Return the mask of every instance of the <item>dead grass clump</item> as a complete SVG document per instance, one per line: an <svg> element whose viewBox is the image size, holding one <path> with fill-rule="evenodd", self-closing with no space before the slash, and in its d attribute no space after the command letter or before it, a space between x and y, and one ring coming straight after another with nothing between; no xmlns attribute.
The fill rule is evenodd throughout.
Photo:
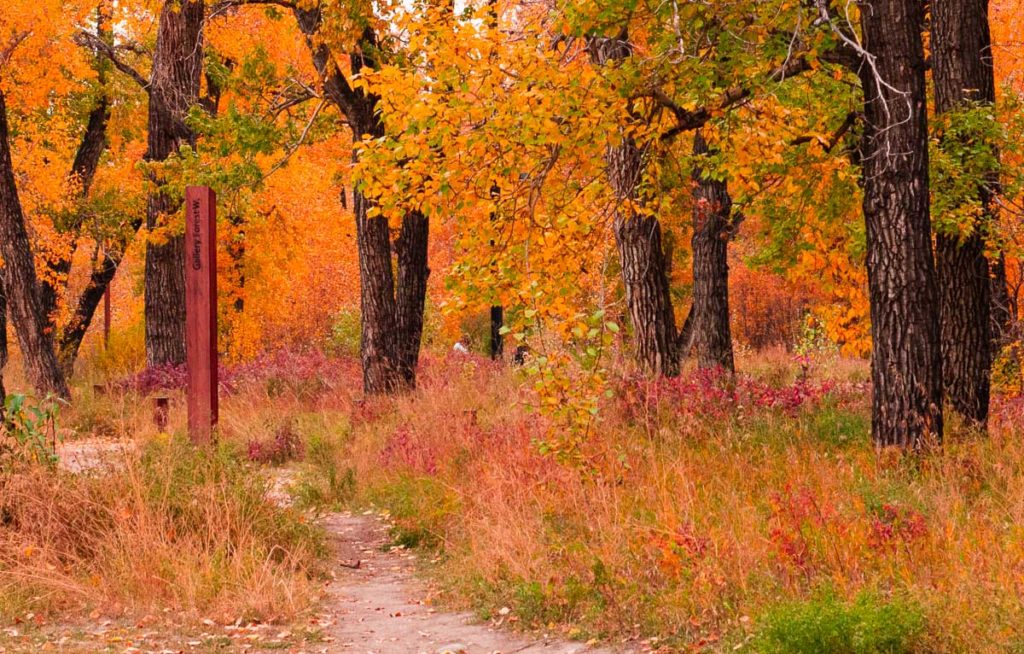
<svg viewBox="0 0 1024 654"><path fill-rule="evenodd" d="M229 449L197 450L179 439L148 443L139 454L126 454L123 464L94 477L31 467L18 470L0 480L0 616L14 616L23 612L84 609L143 611L165 609L217 619L285 619L304 609L316 595L316 563L324 548L319 534L297 513L274 505L268 498L269 483Z"/></svg>

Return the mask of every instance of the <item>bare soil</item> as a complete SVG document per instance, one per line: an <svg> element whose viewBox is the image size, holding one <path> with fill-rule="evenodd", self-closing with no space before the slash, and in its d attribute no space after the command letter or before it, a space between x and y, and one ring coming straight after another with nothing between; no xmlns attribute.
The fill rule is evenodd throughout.
<svg viewBox="0 0 1024 654"><path fill-rule="evenodd" d="M324 525L331 537L336 554L336 581L328 586L328 604L336 616L331 631L337 651L364 654L514 654L574 654L578 653L609 654L614 650L592 648L584 644L513 633L492 624L481 624L472 614L443 612L431 606L431 590L415 576L416 554L402 549L387 549L387 527L377 516L336 513L326 517Z"/></svg>

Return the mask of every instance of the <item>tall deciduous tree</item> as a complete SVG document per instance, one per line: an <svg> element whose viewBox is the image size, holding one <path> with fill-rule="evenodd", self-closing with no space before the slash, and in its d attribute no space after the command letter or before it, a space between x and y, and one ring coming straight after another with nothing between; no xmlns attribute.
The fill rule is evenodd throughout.
<svg viewBox="0 0 1024 654"><path fill-rule="evenodd" d="M195 145L195 134L185 121L190 109L198 104L203 63L204 0L167 0L162 7L149 87L148 135L145 159L149 162L162 162L182 147ZM184 236L173 233L164 239L147 242L145 268L145 326L147 361L149 365L181 364L185 361ZM157 186L147 200L146 227L151 230L163 226L169 216L177 212L180 202L165 189L160 188L161 180L158 172L152 180Z"/></svg>
<svg viewBox="0 0 1024 654"><path fill-rule="evenodd" d="M726 182L715 179L699 166L694 171L692 252L693 262L693 305L690 318L692 333L690 337L697 351L698 365L702 368L720 368L731 373L735 370L731 336L728 288L728 243L738 223L733 213L732 202ZM700 130L694 136L694 154L700 156L709 153L708 146Z"/></svg>
<svg viewBox="0 0 1024 654"><path fill-rule="evenodd" d="M388 218L373 214L371 204L357 187L353 193L360 275L361 343L364 389L368 393L387 393L415 386L417 364L422 335L426 288L429 271L427 259L429 219L418 211L408 211L402 220L400 232L392 247ZM295 6L293 10L300 29L305 36L316 71L323 81L325 95L338 109L349 123L355 144L365 137L377 138L384 134L376 96L352 85L342 72L322 34L323 10L318 4L309 10ZM379 67L381 50L374 31L367 25L349 55L352 76L356 78L364 68L371 69ZM397 281L393 270L393 252L397 259Z"/></svg>
<svg viewBox="0 0 1024 654"><path fill-rule="evenodd" d="M38 391L68 398L70 393L54 352L52 330L48 329L47 320L38 291L35 263L15 180L9 142L9 132L5 94L0 88L0 257L3 261L0 276L10 315L16 331L28 375Z"/></svg>
<svg viewBox="0 0 1024 654"><path fill-rule="evenodd" d="M942 437L942 366L939 331L938 299L932 250L929 199L928 141L923 40L924 4L916 0L875 0L860 10L864 57L859 73L863 88L865 117L862 176L864 194L863 209L866 223L868 280L871 311L873 404L872 431L876 445L918 448Z"/></svg>
<svg viewBox="0 0 1024 654"><path fill-rule="evenodd" d="M70 180L82 199L86 198L93 183L101 158L106 147L107 128L110 117L110 104L105 87L109 63L98 51L96 56L97 84L97 96L87 118L85 129L71 165ZM66 291L68 278L71 270L72 259L70 255L48 262L50 269L47 279L41 286L40 291L44 311L52 329L56 327L55 313L60 295ZM102 1L97 4L95 23L97 41L109 40L110 5L108 1ZM74 211L68 223L59 226L60 230L70 234L72 254L78 242L85 220L84 211ZM62 352L64 347L58 347Z"/></svg>
<svg viewBox="0 0 1024 654"><path fill-rule="evenodd" d="M990 266L986 253L986 245L993 209L992 189L999 182L994 171L979 185L978 192L982 214L963 236L936 230L936 257L941 309L941 341L945 396L951 408L972 423L984 425L988 417L993 336L991 315L993 284L1005 283L1005 276L990 276ZM973 103L991 107L995 101L995 87L988 16L988 0L935 0L932 5L931 39L933 56L933 73L936 113L944 113L971 107Z"/></svg>
<svg viewBox="0 0 1024 654"><path fill-rule="evenodd" d="M678 338L668 276L668 265L662 241L662 227L658 217L638 210L643 204L640 191L645 165L645 151L631 135L622 134L620 143L609 146L605 156L608 182L615 195L616 203L613 226L620 262L629 316L633 331L633 346L636 359L648 371L667 376L675 376L679 374ZM591 58L596 64L604 66L620 64L630 56L631 47L624 33L612 38L594 37L590 39L589 48Z"/></svg>

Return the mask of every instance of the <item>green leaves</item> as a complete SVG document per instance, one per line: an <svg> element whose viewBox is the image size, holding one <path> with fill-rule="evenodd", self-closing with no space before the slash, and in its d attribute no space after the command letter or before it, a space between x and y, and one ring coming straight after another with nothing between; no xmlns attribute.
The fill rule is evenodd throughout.
<svg viewBox="0 0 1024 654"><path fill-rule="evenodd" d="M57 420L60 412L60 404L56 398L49 396L37 404L30 403L27 396L20 394L12 394L4 398L0 429L0 469L23 463L54 466L58 460L55 449L56 445Z"/></svg>

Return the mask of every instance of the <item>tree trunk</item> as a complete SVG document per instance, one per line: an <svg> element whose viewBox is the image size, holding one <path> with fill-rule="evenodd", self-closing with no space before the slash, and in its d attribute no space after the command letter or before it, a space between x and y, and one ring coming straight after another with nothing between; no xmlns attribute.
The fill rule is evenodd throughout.
<svg viewBox="0 0 1024 654"><path fill-rule="evenodd" d="M370 202L358 189L353 189L353 198L360 272L361 344L364 390L368 394L390 393L415 387L417 363L422 333L427 279L429 275L427 252L429 229L428 218L418 212L409 212L404 216L399 236L395 243L398 273L397 288L393 268L390 232L387 218L380 216L369 217ZM320 6L309 9L292 9L299 27L305 38L314 66L322 80L325 95L346 118L352 129L354 144L367 135L378 137L384 134L378 111L379 97L353 88L338 67L329 48L319 33L322 23ZM378 47L372 30L366 28L354 52L349 54L353 75L357 75L363 66L376 67L374 57Z"/></svg>
<svg viewBox="0 0 1024 654"><path fill-rule="evenodd" d="M867 264L872 331L873 437L877 446L897 446L916 449L942 439L942 372L936 280L932 251L929 201L928 146L924 60L921 32L924 19L923 4L915 0L876 0L860 11L864 46L872 58L860 67L865 106L862 175L867 242Z"/></svg>
<svg viewBox="0 0 1024 654"><path fill-rule="evenodd" d="M0 423L2 423L4 418L4 406L6 395L3 376L8 360L7 321L7 304L2 281L0 279Z"/></svg>
<svg viewBox="0 0 1024 654"><path fill-rule="evenodd" d="M85 131L72 163L71 176L79 185L79 197L83 199L87 197L107 143L106 135L110 114L110 105L105 91L107 62L100 58L96 66L98 75L97 84L101 91L95 105L90 112ZM55 313L59 296L66 288L71 268L71 257L74 252L85 216L79 211L72 218L70 224L59 226L64 231L72 235L71 254L68 258L49 263L49 276L40 286L40 291L44 314L51 329L56 329ZM109 35L109 4L101 0L98 4L96 15L96 31L100 38L105 40Z"/></svg>
<svg viewBox="0 0 1024 654"><path fill-rule="evenodd" d="M397 308L395 299L388 220L382 216L368 217L368 200L357 190L354 194L354 206L360 274L361 338L361 356L365 392L375 394L395 392L407 384L406 378L402 373L397 354L398 331Z"/></svg>
<svg viewBox="0 0 1024 654"><path fill-rule="evenodd" d="M991 192L984 186L978 190L984 213L969 237L961 244L954 235L938 234L936 238L936 254L940 301L940 323L945 395L952 408L969 422L984 426L988 416L992 351L992 283L984 246L993 211ZM995 90L988 16L988 0L934 0L932 7L932 27L933 77L935 89L935 109L938 114L953 110L967 101L995 103Z"/></svg>
<svg viewBox="0 0 1024 654"><path fill-rule="evenodd" d="M9 144L9 133L5 96L0 89L0 258L3 262L0 272L0 284L6 297L10 316L15 327L27 373L39 393L51 393L63 398L70 398L70 393L54 352L52 331L48 327L38 290L34 259L17 190Z"/></svg>
<svg viewBox="0 0 1024 654"><path fill-rule="evenodd" d="M58 356L63 369L67 375L72 371L85 335L90 327L94 315L115 275L123 255L103 254L103 260L101 266L92 270L89 281L79 298L74 315L64 331L59 343Z"/></svg>
<svg viewBox="0 0 1024 654"><path fill-rule="evenodd" d="M98 166L100 158L106 146L106 129L109 118L109 106L105 96L101 96L96 105L90 113L86 130L75 156L72 167L72 177L76 179L80 185L80 197L84 199L88 194ZM71 256L49 264L50 270L49 278L40 286L41 302L50 327L55 328L54 314L59 296L66 286L71 269ZM65 226L63 231L72 232L72 255L85 217L80 213L74 216L72 224Z"/></svg>
<svg viewBox="0 0 1024 654"><path fill-rule="evenodd" d="M730 373L735 372L730 326L727 249L732 233L732 201L725 182L715 180L704 175L699 166L694 169L692 254L693 258L693 280L692 339L697 351L699 368L720 368ZM694 155L708 154L708 146L699 130L694 137Z"/></svg>
<svg viewBox="0 0 1024 654"><path fill-rule="evenodd" d="M618 201L613 224L630 320L633 329L634 355L641 367L649 372L666 376L677 376L680 370L674 312L672 306L667 262L663 246L661 225L657 217L636 212L634 207L641 202L639 191L644 169L644 154L633 138L624 134L621 145L609 147L605 155L608 181ZM588 44L591 60L598 65L607 65L624 60L630 55L631 47L624 33L618 37L611 38L593 37Z"/></svg>
<svg viewBox="0 0 1024 654"><path fill-rule="evenodd" d="M167 0L161 11L150 86L146 162L162 162L185 145L195 146L195 136L185 121L190 109L199 102L200 81L203 68L203 40L204 0ZM147 362L150 366L183 364L185 360L185 292L183 235L174 234L163 242L147 241L145 264L145 323ZM159 186L164 182L158 177L152 180L156 187L147 200L146 225L149 230L165 226L178 210L181 204Z"/></svg>
<svg viewBox="0 0 1024 654"><path fill-rule="evenodd" d="M399 367L406 384L414 388L422 336L427 284L429 275L428 258L429 219L417 210L406 214L403 220L399 236L394 245L397 258L398 283L397 290L397 317L398 329L397 342Z"/></svg>
<svg viewBox="0 0 1024 654"><path fill-rule="evenodd" d="M609 180L619 201L613 226L621 264L623 282L633 333L635 357L643 368L653 373L671 377L679 374L679 358L677 352L677 335L664 254L660 222L655 216L639 215L629 208L636 199L643 166L642 154L632 138L626 138L622 145L611 147L606 155Z"/></svg>

